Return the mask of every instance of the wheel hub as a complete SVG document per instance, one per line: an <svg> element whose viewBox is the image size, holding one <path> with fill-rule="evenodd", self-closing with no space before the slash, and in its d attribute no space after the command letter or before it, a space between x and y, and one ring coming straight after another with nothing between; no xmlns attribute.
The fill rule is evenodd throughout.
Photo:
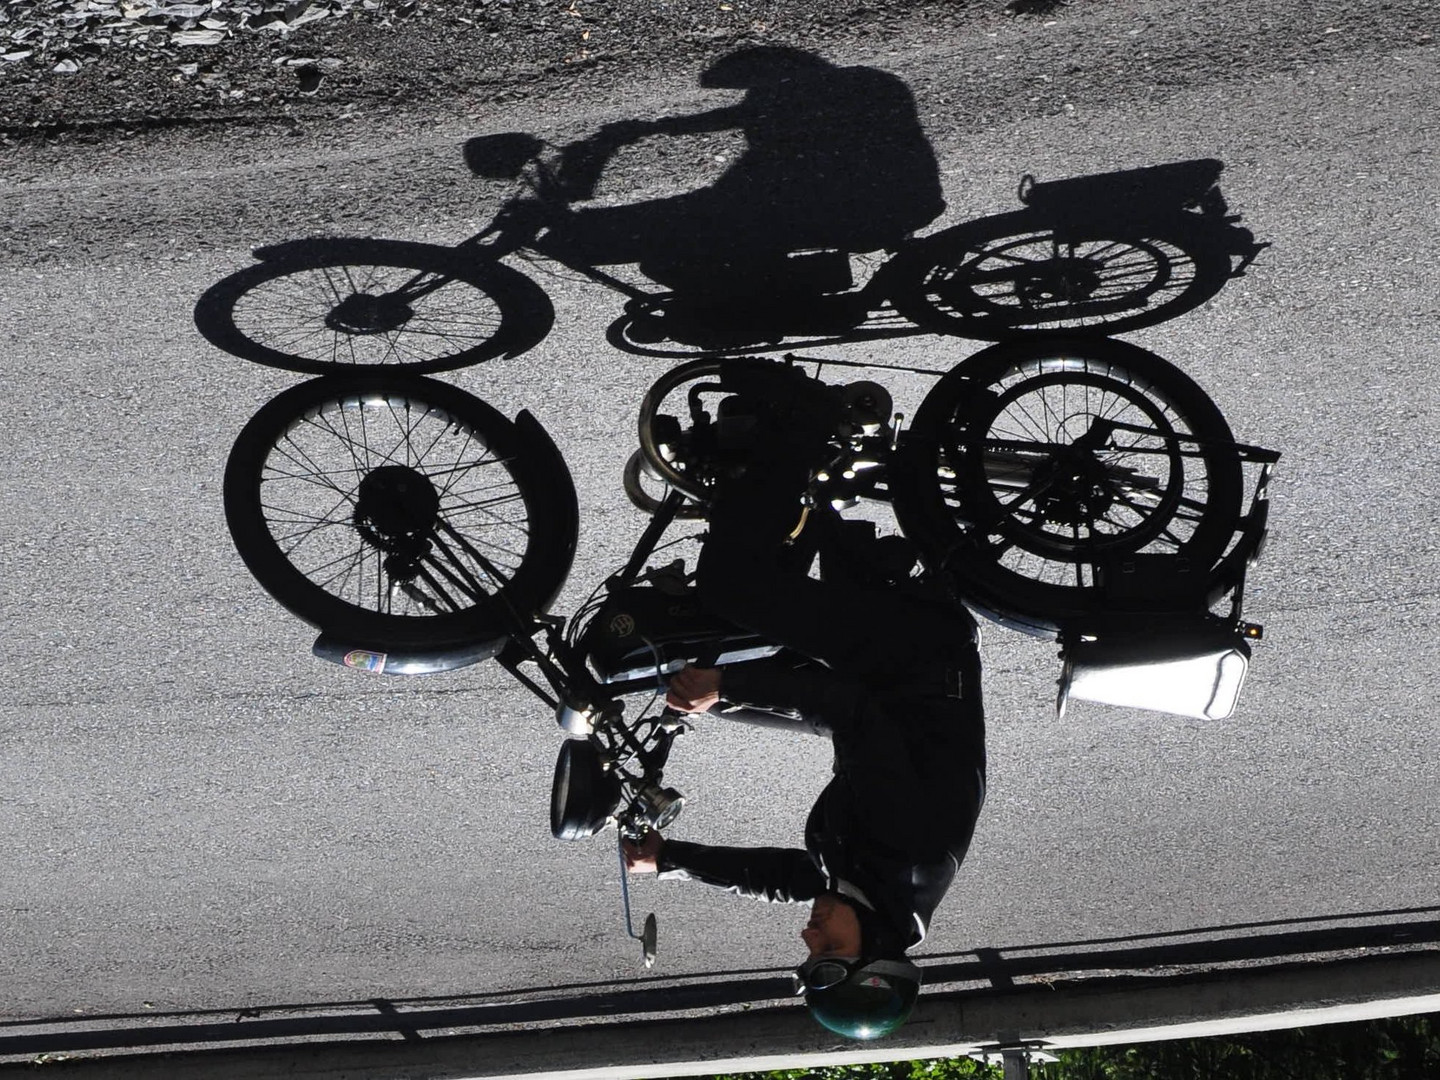
<svg viewBox="0 0 1440 1080"><path fill-rule="evenodd" d="M1039 475L1035 502L1042 522L1091 528L1106 514L1115 501L1103 467L1090 453L1072 451L1056 460Z"/></svg>
<svg viewBox="0 0 1440 1080"><path fill-rule="evenodd" d="M383 466L370 472L360 482L353 520L364 538L376 547L391 553L413 556L430 545L427 538L437 521L440 500L433 484L425 475L409 466Z"/></svg>
<svg viewBox="0 0 1440 1080"><path fill-rule="evenodd" d="M325 317L326 326L333 330L354 335L373 335L393 331L403 326L413 315L413 308L393 294L374 295L363 293L352 293L337 304Z"/></svg>
<svg viewBox="0 0 1440 1080"><path fill-rule="evenodd" d="M1100 286L1100 276L1088 260L1074 257L1062 257L1048 260L1016 280L1016 292L1026 305L1039 305L1059 303L1069 303L1090 298Z"/></svg>

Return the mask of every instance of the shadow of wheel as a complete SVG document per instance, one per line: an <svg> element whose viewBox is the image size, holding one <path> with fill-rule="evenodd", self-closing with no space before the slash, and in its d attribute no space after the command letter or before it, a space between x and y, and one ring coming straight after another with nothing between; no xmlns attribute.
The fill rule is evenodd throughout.
<svg viewBox="0 0 1440 1080"><path fill-rule="evenodd" d="M256 251L261 261L219 280L202 294L193 313L198 331L217 348L255 363L314 375L388 366L421 373L455 369L498 357L520 355L544 339L554 323L551 300L530 278L503 264L469 259L456 249L401 241L330 238L298 241Z"/></svg>
<svg viewBox="0 0 1440 1080"><path fill-rule="evenodd" d="M895 309L922 328L935 332L999 341L1038 331L1108 335L1154 325L1189 311L1218 293L1232 275L1231 257L1222 232L1193 214L1177 213L1152 222L1095 224L1059 229L1032 211L1020 211L956 226L920 240L902 251L887 269L887 292Z"/></svg>

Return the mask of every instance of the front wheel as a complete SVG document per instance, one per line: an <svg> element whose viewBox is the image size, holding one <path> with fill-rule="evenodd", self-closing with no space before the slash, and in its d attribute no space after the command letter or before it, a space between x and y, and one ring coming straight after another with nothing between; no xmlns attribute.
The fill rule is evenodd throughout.
<svg viewBox="0 0 1440 1080"><path fill-rule="evenodd" d="M1067 620L1104 614L1116 601L1106 573L1138 556L1168 556L1174 569L1205 578L1234 535L1241 504L1241 469L1228 426L1217 407L1189 377L1159 357L1130 344L1111 340L1046 338L995 345L964 361L939 381L922 402L908 436L906 474L896 488L896 509L904 529L965 598L1024 627L1051 632Z"/></svg>
<svg viewBox="0 0 1440 1080"><path fill-rule="evenodd" d="M454 249L400 241L326 238L295 242L270 251L262 261L215 282L198 300L194 315L197 328L208 341L235 356L269 366L313 374L397 366L416 373L448 370L526 351L545 337L553 322L553 309L544 292L527 277L502 264L466 257Z"/></svg>
<svg viewBox="0 0 1440 1080"><path fill-rule="evenodd" d="M276 600L305 621L374 649L454 645L510 632L515 612L523 617L546 608L568 574L575 538L573 485L557 454L537 426L521 428L475 397L447 384L402 373L382 373L318 379L293 387L267 403L241 431L227 464L223 488L227 524L246 567Z"/></svg>

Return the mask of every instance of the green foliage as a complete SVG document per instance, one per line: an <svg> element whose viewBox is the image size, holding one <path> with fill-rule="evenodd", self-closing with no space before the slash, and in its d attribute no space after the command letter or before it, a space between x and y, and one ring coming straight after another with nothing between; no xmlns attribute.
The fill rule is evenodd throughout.
<svg viewBox="0 0 1440 1080"><path fill-rule="evenodd" d="M1440 1024L1434 1014L1202 1039L1160 1041L1127 1047L1103 1047L1064 1051L1056 1064L1031 1067L1032 1080L1434 1080L1440 1076Z"/></svg>
<svg viewBox="0 0 1440 1080"><path fill-rule="evenodd" d="M712 1080L825 1080L1001 1080L1002 1072L998 1066L992 1067L968 1058L959 1058L819 1067L812 1069L779 1070L766 1073L726 1074Z"/></svg>
<svg viewBox="0 0 1440 1080"><path fill-rule="evenodd" d="M1203 1039L1159 1041L1129 1046L1101 1047L1061 1051L1058 1063L1030 1065L1031 1080L1440 1080L1440 1013ZM727 1074L715 1080L1002 1080L1002 1068L961 1058L780 1070L767 1073Z"/></svg>

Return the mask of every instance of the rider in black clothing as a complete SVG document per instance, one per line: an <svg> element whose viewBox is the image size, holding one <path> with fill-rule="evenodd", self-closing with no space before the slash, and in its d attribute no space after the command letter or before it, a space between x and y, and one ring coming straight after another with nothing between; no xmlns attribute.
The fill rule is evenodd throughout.
<svg viewBox="0 0 1440 1080"><path fill-rule="evenodd" d="M812 379L792 379L798 405L774 407L743 476L724 482L710 511L710 532L696 574L701 599L714 613L786 647L777 658L719 669L689 668L672 678L667 703L687 713L740 704L781 711L833 739L836 771L808 815L804 849L717 847L651 837L626 851L631 871L698 880L747 896L781 902L814 902L803 936L811 955L798 972L816 1019L839 1033L864 1038L882 1035L903 1023L918 993L919 971L903 959L905 951L919 943L968 848L985 792L984 721L974 623L967 613L896 583L867 587L810 578L789 546L818 449L835 429L839 406Z"/></svg>

